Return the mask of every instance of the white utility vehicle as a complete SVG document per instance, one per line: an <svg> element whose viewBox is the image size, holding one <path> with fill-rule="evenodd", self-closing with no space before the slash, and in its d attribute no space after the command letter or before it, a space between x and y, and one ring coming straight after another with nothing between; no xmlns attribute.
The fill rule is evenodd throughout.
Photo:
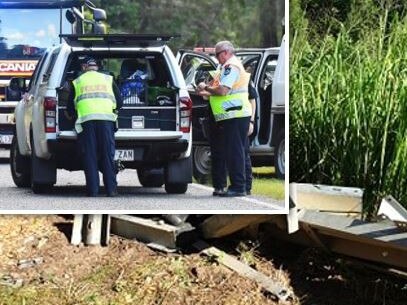
<svg viewBox="0 0 407 305"><path fill-rule="evenodd" d="M57 168L73 171L82 169L81 162L76 143L77 135L74 129L74 122L66 112L70 87L69 83L80 74L80 61L87 56L91 56L97 60L101 71L113 76L123 96L123 106L118 112L118 130L115 134L116 146L116 156L126 168L137 169L140 182L145 187L161 187L164 183L167 193L185 193L192 180L192 164L191 160L192 140L191 120L192 110L192 103L187 90L184 79L173 53L166 44L173 37L167 36L115 34L110 35L61 35L66 42L58 46L47 50L41 58L35 70L27 91L15 109L16 130L11 149L11 171L15 184L20 187L30 186L35 193L46 192L57 182Z"/></svg>

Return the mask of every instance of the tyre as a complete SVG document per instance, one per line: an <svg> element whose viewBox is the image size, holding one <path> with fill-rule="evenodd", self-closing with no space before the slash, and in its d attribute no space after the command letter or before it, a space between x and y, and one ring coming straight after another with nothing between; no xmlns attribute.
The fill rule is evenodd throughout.
<svg viewBox="0 0 407 305"><path fill-rule="evenodd" d="M187 183L169 183L165 184L165 189L168 194L183 194L187 191L188 185Z"/></svg>
<svg viewBox="0 0 407 305"><path fill-rule="evenodd" d="M52 184L47 184L33 183L32 181L31 186L31 188L33 192L33 193L37 194L41 194L48 193L50 192L53 186Z"/></svg>
<svg viewBox="0 0 407 305"><path fill-rule="evenodd" d="M10 167L13 181L17 187L29 187L31 184L31 167L30 158L24 156L20 154L18 147L18 143L16 133L12 140L10 151Z"/></svg>
<svg viewBox="0 0 407 305"><path fill-rule="evenodd" d="M274 161L275 171L277 178L282 179L286 178L285 177L285 134L283 129L282 131L280 131L278 135L277 135L275 148L274 153Z"/></svg>
<svg viewBox="0 0 407 305"><path fill-rule="evenodd" d="M196 180L200 183L205 183L208 181L211 171L211 160L210 147L208 146L194 146L193 149L193 175Z"/></svg>
<svg viewBox="0 0 407 305"><path fill-rule="evenodd" d="M164 171L161 167L161 169L138 169L137 172L138 177L140 184L144 187L161 187L164 183Z"/></svg>

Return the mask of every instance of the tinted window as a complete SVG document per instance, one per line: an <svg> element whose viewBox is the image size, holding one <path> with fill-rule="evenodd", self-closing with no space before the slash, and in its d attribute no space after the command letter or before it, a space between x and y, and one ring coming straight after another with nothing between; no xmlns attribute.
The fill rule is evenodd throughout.
<svg viewBox="0 0 407 305"><path fill-rule="evenodd" d="M248 73L251 73L252 80L256 74L256 72L258 68L258 64L260 57L260 55L246 54L237 54L237 56L241 61L244 67Z"/></svg>
<svg viewBox="0 0 407 305"><path fill-rule="evenodd" d="M277 55L270 55L266 60L266 62L263 69L260 80L260 86L264 88L264 89L268 87L272 83L274 76L275 69L277 64Z"/></svg>
<svg viewBox="0 0 407 305"><path fill-rule="evenodd" d="M34 86L37 84L39 76L39 74L44 64L45 60L48 55L48 53L44 53L36 67L32 77L30 80L28 88L29 91L33 85Z"/></svg>
<svg viewBox="0 0 407 305"><path fill-rule="evenodd" d="M44 81L48 81L49 78L51 74L52 70L54 66L59 53L60 49L57 49L52 53L51 58L49 64L44 75Z"/></svg>
<svg viewBox="0 0 407 305"><path fill-rule="evenodd" d="M183 59L181 65L181 70L184 77L187 85L193 84L197 84L200 82L209 82L210 78L211 78L210 71L213 71L215 68L208 60L202 57L195 55L186 55Z"/></svg>

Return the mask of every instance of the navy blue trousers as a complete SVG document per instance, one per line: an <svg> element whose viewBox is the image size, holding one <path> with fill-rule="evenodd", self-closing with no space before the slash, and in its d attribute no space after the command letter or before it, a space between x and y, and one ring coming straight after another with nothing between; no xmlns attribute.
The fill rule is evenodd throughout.
<svg viewBox="0 0 407 305"><path fill-rule="evenodd" d="M226 187L227 183L227 175L229 171L231 184L230 189L237 192L250 191L252 187L252 168L249 150L249 140L247 134L249 126L250 118L241 118L215 122L212 115L210 118L210 136L209 141L211 152L211 162L212 184L215 189L220 189Z"/></svg>
<svg viewBox="0 0 407 305"><path fill-rule="evenodd" d="M79 135L79 142L85 176L86 180L87 194L91 196L97 195L99 191L99 170L102 171L104 184L107 194L116 192L117 188L116 171L114 160L115 151L114 128L114 122L108 121L101 121L95 120L82 123L83 130Z"/></svg>
<svg viewBox="0 0 407 305"><path fill-rule="evenodd" d="M209 128L210 126L209 135L209 141L211 153L211 164L212 184L215 189L221 189L226 187L227 183L227 173L225 156L224 141L224 132L222 122L216 123L212 115L210 115Z"/></svg>
<svg viewBox="0 0 407 305"><path fill-rule="evenodd" d="M252 167L250 155L250 142L249 137L246 137L245 152L245 170L246 178L245 182L246 186L246 192L251 191L252 187L253 174L252 173Z"/></svg>
<svg viewBox="0 0 407 305"><path fill-rule="evenodd" d="M246 192L246 171L245 173L246 164L247 134L249 126L250 117L245 117L243 118L239 118L224 120L222 123L224 131L224 142L226 165L229 174L230 182L229 189L236 192Z"/></svg>

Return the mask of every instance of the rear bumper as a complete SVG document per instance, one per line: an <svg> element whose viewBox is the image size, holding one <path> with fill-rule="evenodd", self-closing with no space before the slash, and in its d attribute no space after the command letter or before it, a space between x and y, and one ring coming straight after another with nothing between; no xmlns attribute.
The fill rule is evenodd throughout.
<svg viewBox="0 0 407 305"><path fill-rule="evenodd" d="M162 142L150 142L148 141L144 142L140 142L116 141L116 149L135 149L135 158L134 162L124 162L124 164L127 164L143 162L149 165L153 165L172 160L178 159L181 155L187 151L188 147L188 141L183 139L179 140Z"/></svg>
<svg viewBox="0 0 407 305"><path fill-rule="evenodd" d="M188 149L188 141L184 139L179 139L171 141L131 141L117 140L116 138L116 149L130 149L134 150L134 161L123 161L124 166L128 168L153 167L158 167L163 166L171 160L179 159ZM74 170L79 169L78 165L80 158L77 141L73 139L66 139L62 140L48 140L48 147L50 152L57 160L58 167Z"/></svg>
<svg viewBox="0 0 407 305"><path fill-rule="evenodd" d="M155 141L153 142L160 141L170 141L183 138L183 133L179 131L172 131L150 130L147 129L143 130L125 129L121 129L115 133L115 138L116 142L121 141ZM73 140L77 138L77 135L75 131L69 130L71 131L62 131L58 133L58 135L54 134L54 140L57 136L61 140Z"/></svg>

